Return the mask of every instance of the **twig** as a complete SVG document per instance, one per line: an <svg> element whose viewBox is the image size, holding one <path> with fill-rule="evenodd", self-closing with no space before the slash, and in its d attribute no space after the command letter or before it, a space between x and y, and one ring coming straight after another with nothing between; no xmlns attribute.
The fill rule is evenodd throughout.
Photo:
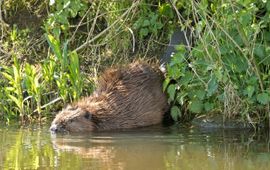
<svg viewBox="0 0 270 170"><path fill-rule="evenodd" d="M43 109L50 105L55 103L60 100L63 100L61 99L63 98L59 97L46 104L42 106L41 105L41 109ZM36 109L32 112L36 112L39 110Z"/></svg>
<svg viewBox="0 0 270 170"><path fill-rule="evenodd" d="M130 11L139 4L140 1L135 1L137 2L133 3L131 7L126 11L113 23L108 27L101 32L93 38L91 40L87 41L77 48L76 47L75 51L78 51L84 48L89 44L97 39L103 35L114 26L119 22L121 21L123 17L124 17L128 14L129 14Z"/></svg>
<svg viewBox="0 0 270 170"><path fill-rule="evenodd" d="M130 32L132 35L132 41L133 39L132 43L133 41L132 46L132 50L133 54L135 51L135 42L136 42L134 34L131 28L127 27L127 28Z"/></svg>
<svg viewBox="0 0 270 170"><path fill-rule="evenodd" d="M76 32L77 34L78 29L82 24L82 22L89 12L91 8L89 8L80 21L76 27L75 31L74 32L69 40L69 41L73 41L72 40L75 36Z"/></svg>

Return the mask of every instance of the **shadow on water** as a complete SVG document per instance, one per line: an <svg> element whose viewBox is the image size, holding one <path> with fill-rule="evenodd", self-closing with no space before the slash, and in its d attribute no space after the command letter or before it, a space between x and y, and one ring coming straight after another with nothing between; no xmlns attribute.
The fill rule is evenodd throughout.
<svg viewBox="0 0 270 170"><path fill-rule="evenodd" d="M238 130L205 130L190 128L183 128L176 125L164 128L159 126L129 130L119 131L102 132L89 134L80 134L52 135L48 132L48 127L36 127L20 128L14 127L0 128L0 169L36 169L40 168L81 169L183 169L268 169L270 165L269 138L268 133L255 133L250 131Z"/></svg>

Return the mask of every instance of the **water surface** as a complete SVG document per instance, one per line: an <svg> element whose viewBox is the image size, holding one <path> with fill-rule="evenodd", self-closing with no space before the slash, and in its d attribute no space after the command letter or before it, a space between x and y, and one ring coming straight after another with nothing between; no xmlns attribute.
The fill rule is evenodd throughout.
<svg viewBox="0 0 270 170"><path fill-rule="evenodd" d="M234 169L241 170L254 169L258 170L263 169L270 169L270 161L269 138L267 133L257 133L240 130L221 130L209 131L192 128L183 128L175 125L170 127L162 127L158 126L121 131L102 132L89 134L77 134L51 135L48 130L48 126L16 127L12 126L6 127L1 125L0 132L0 169L100 169L117 169L137 170L144 169L148 170L179 169L185 170L186 169Z"/></svg>

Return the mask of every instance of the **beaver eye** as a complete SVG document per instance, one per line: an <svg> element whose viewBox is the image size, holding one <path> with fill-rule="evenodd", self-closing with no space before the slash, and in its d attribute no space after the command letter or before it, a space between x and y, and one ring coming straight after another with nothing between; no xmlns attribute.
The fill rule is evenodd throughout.
<svg viewBox="0 0 270 170"><path fill-rule="evenodd" d="M87 112L86 114L85 112L84 118L89 119L91 118L91 116L89 112Z"/></svg>

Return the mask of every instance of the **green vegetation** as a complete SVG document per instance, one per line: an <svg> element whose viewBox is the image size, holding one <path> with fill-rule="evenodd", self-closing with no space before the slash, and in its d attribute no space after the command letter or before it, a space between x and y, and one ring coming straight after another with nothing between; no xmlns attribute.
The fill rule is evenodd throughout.
<svg viewBox="0 0 270 170"><path fill-rule="evenodd" d="M86 0L63 0L46 2L29 0L13 1L8 0L0 3L0 72L0 118L6 121L19 118L23 121L42 120L56 112L64 105L79 98L90 94L94 87L94 83L99 72L108 66L121 63L127 63L138 58L146 60L155 60L160 58L172 32L177 27L191 30L193 39L192 46L185 47L181 45L177 46L177 51L168 65L164 89L169 94L169 102L172 103L171 114L174 119L188 120L196 114L221 114L227 118L237 118L253 123L259 123L269 118L270 87L269 76L270 50L269 46L270 40L270 2L261 0L211 1L207 0L197 1L174 0L169 2L160 0L156 1L149 0L129 1L110 1L104 0L91 2Z"/></svg>
<svg viewBox="0 0 270 170"><path fill-rule="evenodd" d="M1 1L0 9L0 67L1 71L0 78L0 118L6 122L11 120L32 121L38 120L41 121L51 116L62 108L65 104L76 100L82 96L87 96L93 91L96 78L99 72L111 65L122 63L128 63L140 57L146 60L152 60L159 57L161 52L169 38L168 32L176 25L171 21L175 18L168 3L160 1L112 1L103 0L90 2L86 0L32 1L34 0L12 1ZM170 15L166 16L169 11Z"/></svg>
<svg viewBox="0 0 270 170"><path fill-rule="evenodd" d="M164 85L169 95L170 101L174 104L170 112L176 120L179 116L184 119L188 117L188 113L203 114L208 114L215 113L222 114L226 118L239 118L254 124L260 123L269 118L270 86L269 71L270 51L269 45L270 27L270 1L252 1L248 0L226 1L210 1L204 0L199 2L191 1L191 3L183 5L185 9L184 18L188 18L182 25L184 26L193 21L194 37L194 47L190 49L180 46L171 61L167 67L167 78Z"/></svg>

